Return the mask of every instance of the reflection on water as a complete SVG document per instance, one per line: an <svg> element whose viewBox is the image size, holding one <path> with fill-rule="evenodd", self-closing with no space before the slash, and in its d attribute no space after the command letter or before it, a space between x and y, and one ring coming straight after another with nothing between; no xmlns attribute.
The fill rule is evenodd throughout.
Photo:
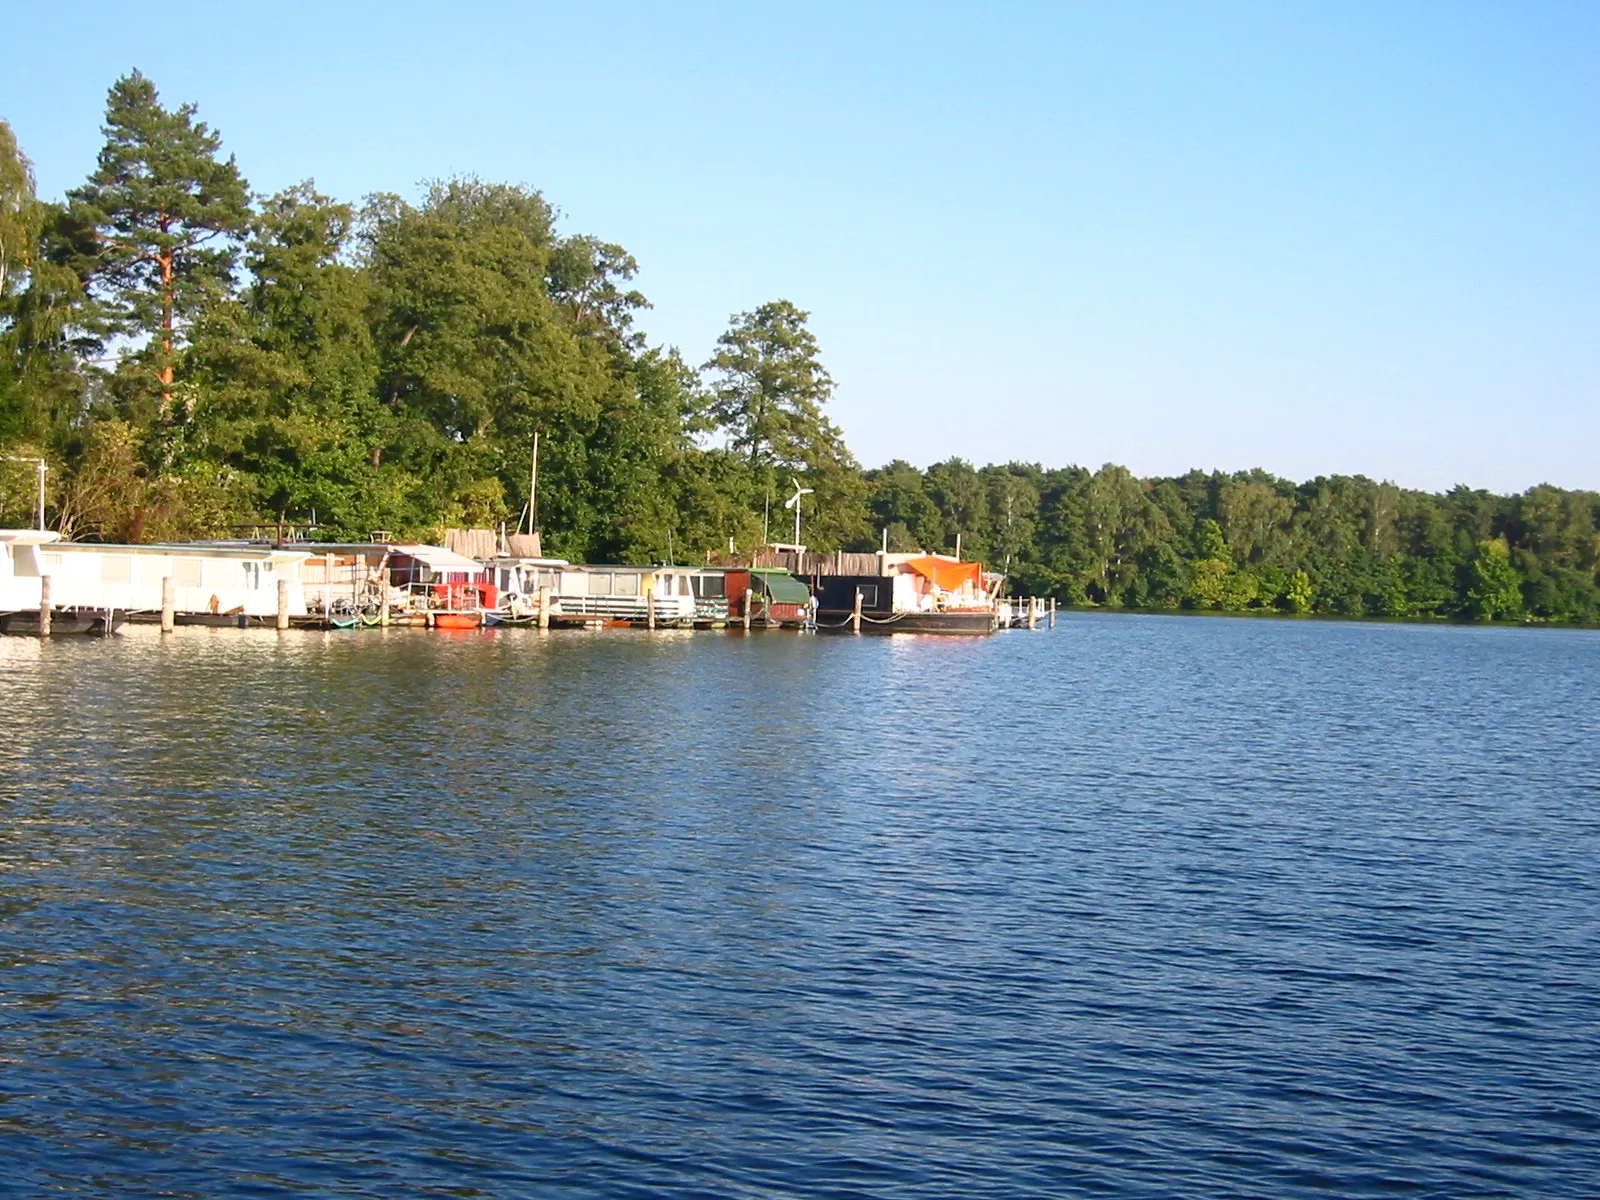
<svg viewBox="0 0 1600 1200"><path fill-rule="evenodd" d="M1600 636L1596 633L1086 616L1043 634L976 639L600 634L134 630L110 643L0 639L0 1127L10 1187L33 1194L866 1195L1594 1195L1600 1188L1596 971Z"/></svg>

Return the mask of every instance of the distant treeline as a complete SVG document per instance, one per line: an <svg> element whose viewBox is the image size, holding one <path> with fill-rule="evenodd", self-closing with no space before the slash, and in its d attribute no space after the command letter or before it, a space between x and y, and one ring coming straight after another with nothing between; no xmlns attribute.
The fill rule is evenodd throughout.
<svg viewBox="0 0 1600 1200"><path fill-rule="evenodd" d="M954 459L921 471L901 461L869 473L873 516L889 529L891 546L950 546L961 531L963 550L1007 570L1017 592L1056 596L1070 604L1236 611L1255 609L1365 616L1425 616L1593 622L1599 620L1600 494L1539 486L1520 496L1499 496L1461 486L1439 496L1358 477L1324 477L1300 485L1259 471L1229 474L1194 471L1176 478L1137 479L1121 466L1048 470L1021 464L976 468Z"/></svg>
<svg viewBox="0 0 1600 1200"><path fill-rule="evenodd" d="M441 527L515 525L529 517L532 442L540 441L536 519L549 553L589 561L682 561L784 535L792 477L815 491L803 498L804 538L814 549L876 549L885 530L892 548L953 549L1009 572L1015 590L1108 606L1596 620L1597 496L1542 487L1512 498L1458 488L1441 497L1343 476L1296 485L1259 472L1140 480L1122 468L973 467L957 459L921 471L903 462L863 471L824 410L833 389L804 312L780 299L735 314L707 362L694 367L673 348L649 345L633 323L648 301L631 286L637 263L620 245L558 230L553 208L530 188L460 178L431 184L419 204L381 194L356 207L319 194L310 182L259 197L191 104L169 109L137 71L111 87L96 170L60 204L37 200L27 159L0 119L0 454L0 525L33 520L36 474L27 457L48 461L47 521L77 539L145 541L215 536L252 527L314 525L320 538L435 537Z"/></svg>

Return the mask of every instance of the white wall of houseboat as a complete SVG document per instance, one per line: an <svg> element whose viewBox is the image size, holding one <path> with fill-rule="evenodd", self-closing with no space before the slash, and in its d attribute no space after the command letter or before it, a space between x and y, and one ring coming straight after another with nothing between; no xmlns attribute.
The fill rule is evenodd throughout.
<svg viewBox="0 0 1600 1200"><path fill-rule="evenodd" d="M656 620L664 622L691 620L695 617L695 601L686 573L670 568L649 568L618 566L569 564L558 569L555 588L556 611L568 615L599 615L622 619L644 619L648 610L647 593L654 589Z"/></svg>
<svg viewBox="0 0 1600 1200"><path fill-rule="evenodd" d="M51 576L54 606L153 612L162 608L162 581L169 576L174 580L174 609L182 613L243 611L246 615L271 616L277 612L277 582L287 578L289 613L298 616L307 611L299 572L304 553L278 550L224 550L210 547L111 545L52 541L43 543L24 542L0 531L4 562L0 562L0 611L38 610L42 575Z"/></svg>

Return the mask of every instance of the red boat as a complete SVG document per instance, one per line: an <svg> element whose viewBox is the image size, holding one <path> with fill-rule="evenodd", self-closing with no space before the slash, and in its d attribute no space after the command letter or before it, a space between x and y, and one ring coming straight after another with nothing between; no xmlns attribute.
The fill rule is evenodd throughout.
<svg viewBox="0 0 1600 1200"><path fill-rule="evenodd" d="M433 628L440 630L453 630L474 629L480 627L483 621L483 614L477 611L463 612L439 611L432 614Z"/></svg>

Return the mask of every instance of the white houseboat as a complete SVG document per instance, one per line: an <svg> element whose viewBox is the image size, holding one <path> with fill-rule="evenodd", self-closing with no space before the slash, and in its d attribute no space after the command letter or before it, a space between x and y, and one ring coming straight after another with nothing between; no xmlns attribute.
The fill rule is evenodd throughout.
<svg viewBox="0 0 1600 1200"><path fill-rule="evenodd" d="M43 577L50 578L52 610L112 614L160 613L164 579L172 579L174 612L180 622L231 623L274 619L278 610L278 581L287 580L287 606L291 617L307 612L300 574L305 552L262 546L226 546L195 544L130 545L65 542L53 531L0 530L0 622L37 625Z"/></svg>
<svg viewBox="0 0 1600 1200"><path fill-rule="evenodd" d="M696 617L696 591L691 579L699 573L694 568L571 564L562 560L503 558L486 559L485 566L490 578L501 591L501 603L536 605L540 588L550 588L552 618L589 623L604 621L644 621L648 618L652 595L657 624L692 624Z"/></svg>

